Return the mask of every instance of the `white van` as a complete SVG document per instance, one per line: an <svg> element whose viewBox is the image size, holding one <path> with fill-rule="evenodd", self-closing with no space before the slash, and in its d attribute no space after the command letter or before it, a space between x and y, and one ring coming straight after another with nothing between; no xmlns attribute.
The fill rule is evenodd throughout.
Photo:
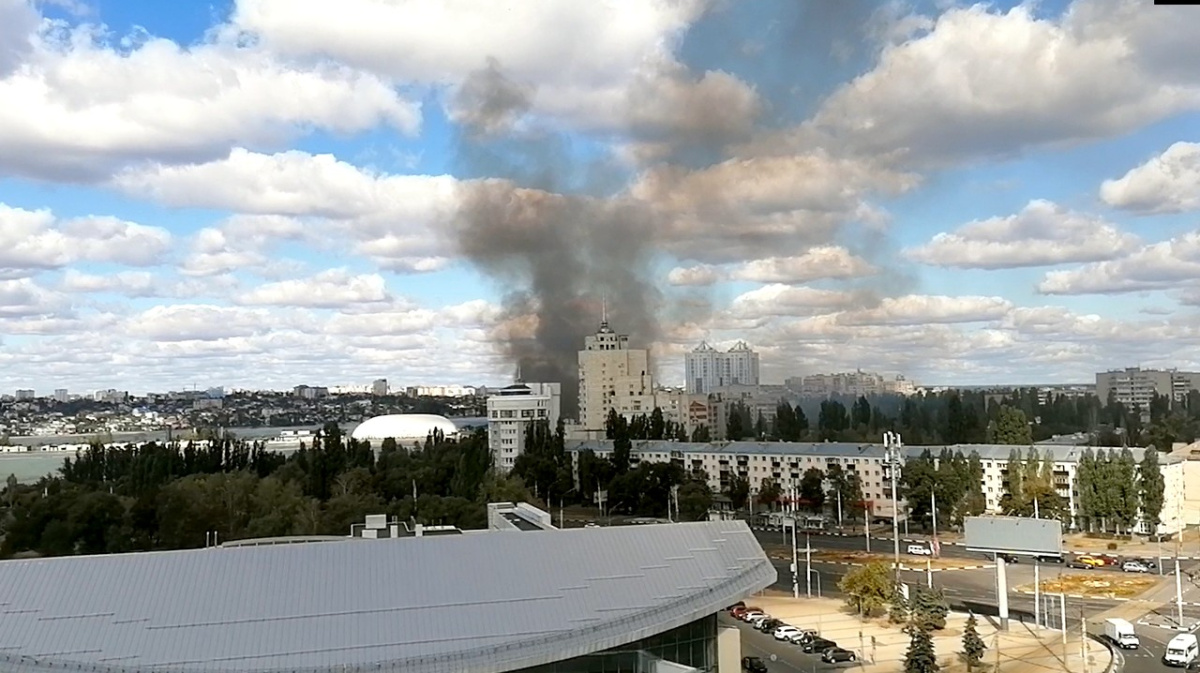
<svg viewBox="0 0 1200 673"><path fill-rule="evenodd" d="M1195 634L1186 633L1177 635L1168 643L1163 659L1163 663L1170 666L1186 667L1194 661L1200 651L1200 645Z"/></svg>
<svg viewBox="0 0 1200 673"><path fill-rule="evenodd" d="M927 546L919 544L911 544L907 546L907 553L913 555L928 556L932 556L932 550Z"/></svg>

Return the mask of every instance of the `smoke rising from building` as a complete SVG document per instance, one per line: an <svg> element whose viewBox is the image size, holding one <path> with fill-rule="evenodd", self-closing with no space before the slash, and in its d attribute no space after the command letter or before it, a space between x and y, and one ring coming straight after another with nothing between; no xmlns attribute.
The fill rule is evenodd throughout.
<svg viewBox="0 0 1200 673"><path fill-rule="evenodd" d="M661 253L704 264L800 254L814 246L838 243L867 258L882 271L877 278L839 281L867 303L911 285L906 274L896 270L894 245L881 226L851 226L854 195L905 183L898 172L876 174L827 160L824 147L789 148L771 139L808 114L804 109L791 115L785 108L798 86L786 64L807 58L825 60L840 43L817 24L834 25L847 32L872 30L869 3L856 0L844 3L814 3L821 8L799 13L780 5L786 26L773 31L770 39L750 45L746 40L714 41L705 62L762 62L764 78L754 86L720 70L695 71L683 62L664 61L635 76L624 98L624 127L616 134L624 147L622 161L582 153L565 134L540 122L532 109L536 88L510 77L503 64L492 59L465 80L448 108L458 131L456 175L462 179L457 209L450 229L460 254L504 289L503 318L495 336L506 357L526 380L563 383L563 415L572 418L577 410L577 354L586 335L596 331L605 298L612 328L630 335L637 347L648 347L663 334L663 323L703 323L711 308L704 289L661 289L652 266ZM782 172L796 181L845 180L848 196L816 197L778 176ZM846 177L817 175L828 167L844 172ZM728 11L732 8L714 2L712 11ZM800 153L799 162L781 155Z"/></svg>

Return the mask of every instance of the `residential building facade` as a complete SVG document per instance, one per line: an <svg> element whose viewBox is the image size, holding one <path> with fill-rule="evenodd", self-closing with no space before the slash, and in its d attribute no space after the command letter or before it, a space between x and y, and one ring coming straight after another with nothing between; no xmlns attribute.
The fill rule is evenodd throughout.
<svg viewBox="0 0 1200 673"><path fill-rule="evenodd" d="M546 421L552 430L557 426L561 411L561 383L517 383L496 391L488 397L486 404L488 420L488 443L493 459L493 465L504 473L512 468L517 457L523 452L527 434L531 425L539 421Z"/></svg>
<svg viewBox="0 0 1200 673"><path fill-rule="evenodd" d="M1111 398L1128 408L1136 407L1144 412L1148 411L1150 402L1155 394L1169 396L1176 402L1184 401L1191 390L1200 389L1200 372L1185 372L1174 369L1164 370L1142 369L1138 367L1132 367L1122 370L1113 370L1096 373L1096 393L1099 399L1106 403Z"/></svg>
<svg viewBox="0 0 1200 673"><path fill-rule="evenodd" d="M652 402L645 408L645 396L652 396L655 390L647 349L631 349L628 336L617 334L604 319L595 334L586 337L583 350L578 351L579 407L579 427L584 431L603 431L607 414L613 409L621 410L623 404L632 408L632 398L642 398L638 413L650 413L654 406Z"/></svg>
<svg viewBox="0 0 1200 673"><path fill-rule="evenodd" d="M838 464L846 471L858 474L861 480L865 509L871 517L890 518L893 512L890 471L882 444L758 442L723 442L695 443L660 441L634 441L630 465L635 466L643 462L677 462L689 472L703 471L713 492L725 491L734 477L747 478L752 495L761 489L763 480L770 479L787 489L799 486L804 472L813 467L826 471L830 465ZM1000 513L1011 450L1018 447L1024 453L1031 448L1006 445L954 445L950 446L905 446L903 460L915 458L928 448L936 457L944 447L968 456L973 452L979 453L983 469L982 487L988 512ZM1138 534L1174 534L1188 523L1184 515L1185 491L1184 460L1165 454L1159 459L1165 484L1163 509L1159 531L1150 531L1139 525ZM1036 447L1040 456L1052 458L1055 489L1067 504L1073 518L1078 516L1076 472L1079 461L1088 447L1041 445ZM601 457L611 455L612 442L605 439L567 443L567 449L574 457L588 448ZM1134 459L1140 461L1146 449L1133 448ZM898 504L901 517L906 510L902 497Z"/></svg>
<svg viewBox="0 0 1200 673"><path fill-rule="evenodd" d="M844 396L865 396L889 394L910 395L916 393L916 386L901 375L889 378L878 373L858 371L811 375L788 378L784 383L789 389L804 396L815 397Z"/></svg>
<svg viewBox="0 0 1200 673"><path fill-rule="evenodd" d="M743 341L739 341L727 351L722 352L704 341L691 352L685 355L685 389L688 394L708 394L721 387L735 385L757 386L759 382L759 354Z"/></svg>

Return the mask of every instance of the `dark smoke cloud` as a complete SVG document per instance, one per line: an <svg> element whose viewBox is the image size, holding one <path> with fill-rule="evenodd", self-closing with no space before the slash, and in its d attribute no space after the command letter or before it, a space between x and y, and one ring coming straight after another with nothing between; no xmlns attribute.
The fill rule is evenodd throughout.
<svg viewBox="0 0 1200 673"><path fill-rule="evenodd" d="M679 51L681 62L666 61L636 77L625 94L622 127L613 134L638 162L634 168L586 155L565 135L530 116L536 88L507 76L503 64L492 59L466 79L449 107L458 132L456 175L465 180L451 230L464 257L505 289L504 320L498 340L506 356L527 380L562 382L566 417L577 411L577 350L599 324L601 302L607 298L611 326L644 346L682 326L704 323L712 308L708 290L659 290L651 272L656 253L666 251L682 260L727 261L800 254L812 246L837 242L882 268L880 276L847 284L866 306L912 286L910 273L896 265L895 244L881 227L847 224L854 203L807 202L792 189L779 212L757 212L743 196L756 193L755 167L779 175L769 162L699 175L729 160L825 150L821 147L788 148L771 139L811 115L822 94L839 81L852 77L870 54L856 53L854 46L875 30L878 3L866 0L765 0L751 4L718 0L709 5L709 16L691 28ZM847 199L900 180L860 177L848 170ZM797 181L821 172L816 163L811 172L797 171Z"/></svg>
<svg viewBox="0 0 1200 673"><path fill-rule="evenodd" d="M659 336L658 309L662 299L650 277L656 229L651 211L638 201L596 194L615 182L612 169L574 160L563 137L543 128L517 129L533 91L509 80L494 61L467 79L455 104L457 117L464 125L459 148L460 168L472 175L497 177L464 182L453 228L461 252L477 267L509 289L505 299L501 346L526 380L563 383L563 415L573 416L577 410L578 381L577 354L585 336L597 330L606 299L611 324L639 344L648 344Z"/></svg>

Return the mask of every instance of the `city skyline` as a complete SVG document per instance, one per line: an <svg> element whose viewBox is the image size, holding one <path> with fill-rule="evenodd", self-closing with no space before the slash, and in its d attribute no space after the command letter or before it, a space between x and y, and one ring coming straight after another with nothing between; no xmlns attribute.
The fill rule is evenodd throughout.
<svg viewBox="0 0 1200 673"><path fill-rule="evenodd" d="M1096 373L1132 366L1200 371L1200 229L1200 74L1180 65L1200 57L1191 29L1200 10L1125 0L1056 0L1036 4L767 2L753 7L695 1L602 4L556 1L521 7L354 0L338 4L285 0L160 3L0 0L0 315L0 390L178 390L184 386L274 389L375 380L503 386L519 367L531 382L574 366L575 352L603 318L651 355L658 382L684 382L684 356L703 341L725 345L745 339L760 354L763 382L809 373L863 370L901 373L924 386L1093 382Z"/></svg>

